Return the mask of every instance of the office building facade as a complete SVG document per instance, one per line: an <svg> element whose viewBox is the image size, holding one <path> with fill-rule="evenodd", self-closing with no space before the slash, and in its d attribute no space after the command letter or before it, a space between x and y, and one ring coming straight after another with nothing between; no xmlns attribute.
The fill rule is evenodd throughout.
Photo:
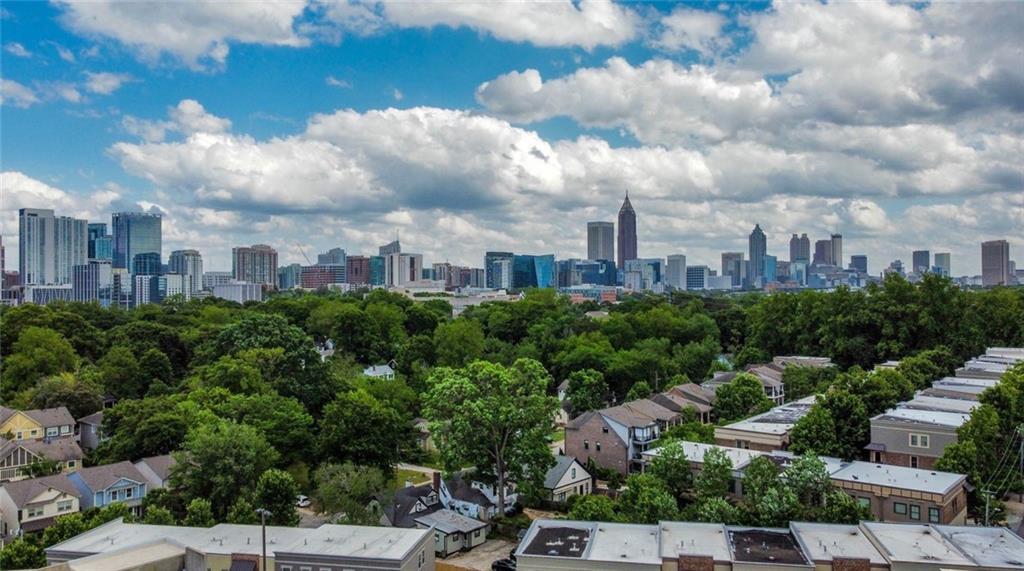
<svg viewBox="0 0 1024 571"><path fill-rule="evenodd" d="M366 256L348 256L346 259L346 278L348 283L354 285L369 285L370 281L370 258Z"/></svg>
<svg viewBox="0 0 1024 571"><path fill-rule="evenodd" d="M922 274L930 271L931 267L930 250L919 250L912 253L912 271L917 274Z"/></svg>
<svg viewBox="0 0 1024 571"><path fill-rule="evenodd" d="M834 265L840 268L844 259L843 254L843 249L842 234L835 233L830 236L830 255L833 265Z"/></svg>
<svg viewBox="0 0 1024 571"><path fill-rule="evenodd" d="M53 210L24 208L19 210L19 275L21 285L57 285L72 284L73 266L85 264L88 257L88 221L64 216L55 216Z"/></svg>
<svg viewBox="0 0 1024 571"><path fill-rule="evenodd" d="M511 252L490 251L485 254L484 264L486 287L493 289L505 289L507 290L512 288L512 263L515 255Z"/></svg>
<svg viewBox="0 0 1024 571"><path fill-rule="evenodd" d="M422 254L400 253L392 253L385 256L385 284L389 287L399 287L415 281L422 279Z"/></svg>
<svg viewBox="0 0 1024 571"><path fill-rule="evenodd" d="M72 300L82 302L99 302L102 307L109 307L112 301L113 283L112 262L108 260L95 260L90 260L85 264L73 266Z"/></svg>
<svg viewBox="0 0 1024 571"><path fill-rule="evenodd" d="M133 261L137 255L147 253L154 253L162 260L162 216L158 214L135 212L121 212L112 214L113 249L112 254L113 268L126 268L130 274L137 274L133 265Z"/></svg>
<svg viewBox="0 0 1024 571"><path fill-rule="evenodd" d="M614 261L615 257L614 246L615 248L615 236L614 223L605 221L593 221L587 223L588 245L588 260L610 260Z"/></svg>
<svg viewBox="0 0 1024 571"><path fill-rule="evenodd" d="M512 267L512 282L511 287L518 290L530 288L547 288L555 286L555 270L554 255L525 255L517 254L513 256Z"/></svg>
<svg viewBox="0 0 1024 571"><path fill-rule="evenodd" d="M819 266L831 266L835 264L832 258L832 247L831 240L817 240L815 244L814 256L812 261L812 265Z"/></svg>
<svg viewBox="0 0 1024 571"><path fill-rule="evenodd" d="M279 267L278 272L278 287L283 290L293 289L301 286L301 276L302 266L297 263L293 263L286 266Z"/></svg>
<svg viewBox="0 0 1024 571"><path fill-rule="evenodd" d="M795 232L790 239L790 262L809 264L811 260L810 255L810 241L806 233L802 234L799 238Z"/></svg>
<svg viewBox="0 0 1024 571"><path fill-rule="evenodd" d="M766 236L759 224L755 224L755 227L751 233L748 240L749 257L751 274L750 275L751 281L757 281L757 278L763 277L764 267L764 258L766 254Z"/></svg>
<svg viewBox="0 0 1024 571"><path fill-rule="evenodd" d="M169 273L178 274L184 276L186 282L185 286L191 294L194 294L203 288L202 280L203 276L203 263L201 255L197 250L191 249L173 251L170 256L168 266Z"/></svg>
<svg viewBox="0 0 1024 571"><path fill-rule="evenodd" d="M389 243L379 247L379 256L384 257L393 254L401 252L401 248L399 240L397 239Z"/></svg>
<svg viewBox="0 0 1024 571"><path fill-rule="evenodd" d="M234 280L263 285L269 287L276 288L278 284L277 278L278 254L271 246L263 244L257 244L249 247L236 247L232 249L232 275Z"/></svg>
<svg viewBox="0 0 1024 571"><path fill-rule="evenodd" d="M850 268L859 272L867 273L867 255L852 255L850 262Z"/></svg>
<svg viewBox="0 0 1024 571"><path fill-rule="evenodd" d="M936 253L934 257L934 266L937 272L941 275L947 277L951 275L951 253Z"/></svg>
<svg viewBox="0 0 1024 571"><path fill-rule="evenodd" d="M626 261L638 258L637 229L637 220L636 213L631 204L627 192L625 198L618 215L618 254L617 265L618 269L624 269Z"/></svg>
<svg viewBox="0 0 1024 571"><path fill-rule="evenodd" d="M686 256L681 254L667 255L667 260L665 276L665 283L674 288L680 290L686 289Z"/></svg>
<svg viewBox="0 0 1024 571"><path fill-rule="evenodd" d="M732 286L741 286L746 278L744 255L742 252L723 252L721 255L721 275L726 276L730 276Z"/></svg>
<svg viewBox="0 0 1024 571"><path fill-rule="evenodd" d="M1010 285L1010 262L1009 243L1005 240L984 241L981 246L982 268L982 284L985 286Z"/></svg>
<svg viewBox="0 0 1024 571"><path fill-rule="evenodd" d="M711 273L709 267L704 264L699 266L688 266L686 269L686 290L702 290L707 289Z"/></svg>

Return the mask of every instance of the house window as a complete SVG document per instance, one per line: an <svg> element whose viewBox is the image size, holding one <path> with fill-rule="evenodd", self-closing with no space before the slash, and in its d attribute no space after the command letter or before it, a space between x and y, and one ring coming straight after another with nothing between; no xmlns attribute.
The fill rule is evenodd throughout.
<svg viewBox="0 0 1024 571"><path fill-rule="evenodd" d="M114 490L110 492L111 501L118 501L119 497L119 490Z"/></svg>
<svg viewBox="0 0 1024 571"><path fill-rule="evenodd" d="M46 428L46 436L48 437L57 436L59 433L59 429L56 427L50 427Z"/></svg>
<svg viewBox="0 0 1024 571"><path fill-rule="evenodd" d="M940 509L936 507L928 507L928 521L932 523L940 523Z"/></svg>
<svg viewBox="0 0 1024 571"><path fill-rule="evenodd" d="M128 488L124 490L125 492L125 498L128 499L132 498L134 494L134 489L132 488Z"/></svg>
<svg viewBox="0 0 1024 571"><path fill-rule="evenodd" d="M929 435L923 434L911 433L909 436L909 446L917 448L929 448L930 442Z"/></svg>
<svg viewBox="0 0 1024 571"><path fill-rule="evenodd" d="M76 466L76 461L74 460L69 460L68 462L67 460L66 466L69 468L75 468Z"/></svg>
<svg viewBox="0 0 1024 571"><path fill-rule="evenodd" d="M607 434L608 432L608 428L606 427L602 427L602 433Z"/></svg>
<svg viewBox="0 0 1024 571"><path fill-rule="evenodd" d="M862 497L857 497L857 501L859 505L864 506L862 507L870 508L871 502L870 498Z"/></svg>
<svg viewBox="0 0 1024 571"><path fill-rule="evenodd" d="M599 452L601 451L601 444L602 443L598 442L596 444L596 451Z"/></svg>
<svg viewBox="0 0 1024 571"><path fill-rule="evenodd" d="M41 516L44 514L44 507L29 507L27 510L29 519L30 518Z"/></svg>
<svg viewBox="0 0 1024 571"><path fill-rule="evenodd" d="M910 456L910 467L913 468L918 468L919 466L919 458L916 456Z"/></svg>
<svg viewBox="0 0 1024 571"><path fill-rule="evenodd" d="M874 453L873 451L874 460L872 460L876 463L882 463L881 456L881 452L877 451L875 451Z"/></svg>
<svg viewBox="0 0 1024 571"><path fill-rule="evenodd" d="M282 565L280 571L292 571L292 567L289 565Z"/></svg>
<svg viewBox="0 0 1024 571"><path fill-rule="evenodd" d="M73 506L73 501L69 500L61 501L57 502L57 508L58 512L63 512L71 510Z"/></svg>
<svg viewBox="0 0 1024 571"><path fill-rule="evenodd" d="M38 430L36 429L32 429L30 432L30 436L35 437L38 435Z"/></svg>
<svg viewBox="0 0 1024 571"><path fill-rule="evenodd" d="M474 531L473 536L475 538L479 538L481 533L481 529L480 531L479 529Z"/></svg>
<svg viewBox="0 0 1024 571"><path fill-rule="evenodd" d="M738 448L745 449L749 449L749 442L744 440L737 440L736 443L736 447Z"/></svg>
<svg viewBox="0 0 1024 571"><path fill-rule="evenodd" d="M589 450L589 442L588 440L584 440L584 448L585 450Z"/></svg>
<svg viewBox="0 0 1024 571"><path fill-rule="evenodd" d="M909 507L910 519L915 520L920 520L921 515L920 512L920 505L911 504Z"/></svg>
<svg viewBox="0 0 1024 571"><path fill-rule="evenodd" d="M20 440L23 439L23 433L22 431L18 431L16 437L16 439Z"/></svg>
<svg viewBox="0 0 1024 571"><path fill-rule="evenodd" d="M895 502L893 506L894 513L900 515L907 515L907 504L900 502Z"/></svg>
<svg viewBox="0 0 1024 571"><path fill-rule="evenodd" d="M575 468L572 468L571 471L571 478L574 479L577 477L577 472Z"/></svg>
<svg viewBox="0 0 1024 571"><path fill-rule="evenodd" d="M71 428L69 425L65 425L60 428L60 432L63 434L67 434L71 432Z"/></svg>

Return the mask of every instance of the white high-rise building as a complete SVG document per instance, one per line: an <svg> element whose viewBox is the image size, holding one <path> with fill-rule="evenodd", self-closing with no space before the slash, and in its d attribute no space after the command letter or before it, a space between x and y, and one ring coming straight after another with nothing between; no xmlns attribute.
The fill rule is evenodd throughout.
<svg viewBox="0 0 1024 571"><path fill-rule="evenodd" d="M394 287L401 286L414 281L419 281L422 276L422 254L400 253L390 253L385 258L385 284L389 287Z"/></svg>
<svg viewBox="0 0 1024 571"><path fill-rule="evenodd" d="M667 266L666 270L665 283L670 286L677 289L682 290L686 289L686 256L681 254L667 256Z"/></svg>
<svg viewBox="0 0 1024 571"><path fill-rule="evenodd" d="M201 255L197 250L191 249L184 250L176 250L172 252L169 258L168 269L169 273L178 274L184 277L185 282L185 286L188 291L190 296L203 289L203 263Z"/></svg>
<svg viewBox="0 0 1024 571"><path fill-rule="evenodd" d="M686 290L703 290L708 288L711 275L710 268L704 264L699 266L691 266L686 268L687 281Z"/></svg>
<svg viewBox="0 0 1024 571"><path fill-rule="evenodd" d="M256 284L243 282L232 282L230 283L218 284L213 286L213 295L216 297L236 302L242 304L248 301L262 301L262 288L260 284Z"/></svg>
<svg viewBox="0 0 1024 571"><path fill-rule="evenodd" d="M88 247L88 221L62 216L56 217L53 210L24 208L19 210L19 274L22 285L72 284L73 266L86 264Z"/></svg>

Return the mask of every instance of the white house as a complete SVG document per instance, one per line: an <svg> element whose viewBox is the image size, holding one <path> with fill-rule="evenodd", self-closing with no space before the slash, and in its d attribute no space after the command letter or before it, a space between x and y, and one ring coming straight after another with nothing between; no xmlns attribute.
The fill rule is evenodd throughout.
<svg viewBox="0 0 1024 571"><path fill-rule="evenodd" d="M591 474L572 456L558 456L555 466L550 469L545 476L544 487L548 494L548 500L560 503L564 502L570 497L576 495L587 495L591 493L592 485Z"/></svg>

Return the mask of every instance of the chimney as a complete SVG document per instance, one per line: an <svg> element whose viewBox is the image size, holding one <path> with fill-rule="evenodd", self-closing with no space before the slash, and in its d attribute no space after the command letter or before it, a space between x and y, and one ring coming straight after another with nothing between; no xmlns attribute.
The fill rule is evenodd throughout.
<svg viewBox="0 0 1024 571"><path fill-rule="evenodd" d="M441 473L435 470L432 474L432 487L435 492L440 493L441 479Z"/></svg>

